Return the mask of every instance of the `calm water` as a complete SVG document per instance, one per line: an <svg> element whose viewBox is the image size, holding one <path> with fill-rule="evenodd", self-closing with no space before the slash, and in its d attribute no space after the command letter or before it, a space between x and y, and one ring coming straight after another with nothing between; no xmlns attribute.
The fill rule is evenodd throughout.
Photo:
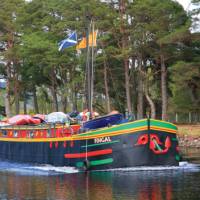
<svg viewBox="0 0 200 200"><path fill-rule="evenodd" d="M73 168L61 167L63 168L58 168L50 166L34 166L5 162L0 162L0 199L20 199L46 200L44 199L55 200L109 200L113 199L118 200L174 200L178 199L183 200L196 200L200 199L200 149L188 149L183 151L183 156L189 162L182 162L180 167L162 168L163 167L149 168L131 168L123 170L100 172L78 173Z"/></svg>

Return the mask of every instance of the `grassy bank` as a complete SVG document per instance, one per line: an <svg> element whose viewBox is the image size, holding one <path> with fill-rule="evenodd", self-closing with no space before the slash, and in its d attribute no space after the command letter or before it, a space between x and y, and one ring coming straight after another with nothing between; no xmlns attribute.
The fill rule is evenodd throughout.
<svg viewBox="0 0 200 200"><path fill-rule="evenodd" d="M193 137L198 136L200 137L200 124L198 125L193 125L188 124L184 125L177 125L178 129L178 134L180 137L183 136L195 136Z"/></svg>

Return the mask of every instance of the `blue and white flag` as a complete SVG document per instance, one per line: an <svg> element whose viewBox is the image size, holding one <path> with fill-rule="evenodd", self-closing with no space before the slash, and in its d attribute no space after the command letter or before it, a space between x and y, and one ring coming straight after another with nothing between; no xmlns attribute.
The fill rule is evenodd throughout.
<svg viewBox="0 0 200 200"><path fill-rule="evenodd" d="M76 45L77 43L77 36L76 32L73 32L68 38L63 40L60 42L59 42L58 46L59 44L59 49L57 50L61 51L66 48L68 48Z"/></svg>

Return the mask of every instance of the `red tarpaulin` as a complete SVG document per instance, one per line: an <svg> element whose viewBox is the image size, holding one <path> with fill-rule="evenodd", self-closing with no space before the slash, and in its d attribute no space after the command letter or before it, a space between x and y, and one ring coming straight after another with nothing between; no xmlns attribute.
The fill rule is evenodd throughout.
<svg viewBox="0 0 200 200"><path fill-rule="evenodd" d="M10 124L15 125L19 125L34 124L40 124L41 122L41 120L39 119L33 118L32 116L28 115L16 115L16 116L9 118L7 122Z"/></svg>

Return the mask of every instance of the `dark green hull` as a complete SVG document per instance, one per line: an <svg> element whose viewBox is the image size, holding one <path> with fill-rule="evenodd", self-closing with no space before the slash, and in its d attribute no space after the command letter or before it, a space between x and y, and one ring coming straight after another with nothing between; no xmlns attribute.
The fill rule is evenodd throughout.
<svg viewBox="0 0 200 200"><path fill-rule="evenodd" d="M177 166L179 163L178 142L176 136L176 127L172 124L166 122L151 120L150 124L147 120L141 120L98 130L70 136L66 137L34 138L7 138L2 136L0 139L0 159L4 159L17 162L43 164L50 164L56 166L71 166L79 168L79 169L100 170L115 168L119 168L141 166L156 166L160 165L169 166Z"/></svg>

